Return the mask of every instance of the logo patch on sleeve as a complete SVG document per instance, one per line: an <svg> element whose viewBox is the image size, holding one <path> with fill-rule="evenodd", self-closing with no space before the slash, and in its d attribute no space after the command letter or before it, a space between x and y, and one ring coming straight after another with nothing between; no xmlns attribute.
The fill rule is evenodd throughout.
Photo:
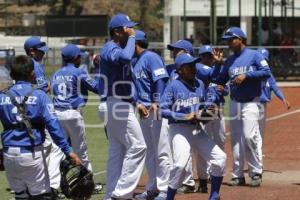
<svg viewBox="0 0 300 200"><path fill-rule="evenodd" d="M263 60L259 63L264 67L268 66L268 64L266 60Z"/></svg>
<svg viewBox="0 0 300 200"><path fill-rule="evenodd" d="M164 68L162 68L154 70L154 74L155 76L159 76L165 74L166 74L166 72Z"/></svg>

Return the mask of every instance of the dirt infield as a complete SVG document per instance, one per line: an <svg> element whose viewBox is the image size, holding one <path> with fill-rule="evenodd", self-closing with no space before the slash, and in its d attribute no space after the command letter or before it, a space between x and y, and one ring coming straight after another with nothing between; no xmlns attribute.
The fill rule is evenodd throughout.
<svg viewBox="0 0 300 200"><path fill-rule="evenodd" d="M300 200L300 87L288 87L282 89L285 95L293 107L288 111L284 106L277 98L273 98L272 102L268 106L268 112L267 117L268 119L264 141L264 166L263 183L261 187L257 188L251 188L247 186L241 187L231 187L226 185L226 183L231 177L231 165L232 157L230 147L229 135L227 137L226 148L226 152L228 156L227 166L227 174L224 179L224 183L221 189L221 200ZM194 194L177 195L175 200L193 200L208 199L208 194L192 193ZM144 177L139 186L136 192L142 192L146 181L146 177ZM245 170L246 181L250 181Z"/></svg>

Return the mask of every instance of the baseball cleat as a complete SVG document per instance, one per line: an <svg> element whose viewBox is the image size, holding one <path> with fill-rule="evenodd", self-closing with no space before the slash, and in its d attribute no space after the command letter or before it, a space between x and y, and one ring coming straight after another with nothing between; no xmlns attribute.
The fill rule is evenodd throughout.
<svg viewBox="0 0 300 200"><path fill-rule="evenodd" d="M158 196L158 193L154 191L146 191L142 193L135 196L134 198L137 200L154 200L154 198Z"/></svg>
<svg viewBox="0 0 300 200"><path fill-rule="evenodd" d="M100 183L96 183L94 187L93 195L94 194L99 194L103 188L102 184Z"/></svg>
<svg viewBox="0 0 300 200"><path fill-rule="evenodd" d="M154 198L154 200L166 200L167 196L167 193L165 192L160 192L157 197Z"/></svg>
<svg viewBox="0 0 300 200"><path fill-rule="evenodd" d="M197 192L204 193L208 193L208 189L207 184L208 180L206 179L199 179L199 186L197 190Z"/></svg>
<svg viewBox="0 0 300 200"><path fill-rule="evenodd" d="M259 187L261 185L262 181L262 175L261 174L258 174L254 175L252 178L251 176L251 181L249 185L252 187Z"/></svg>
<svg viewBox="0 0 300 200"><path fill-rule="evenodd" d="M243 177L239 178L232 178L228 183L229 186L245 186L246 184L245 178Z"/></svg>
<svg viewBox="0 0 300 200"><path fill-rule="evenodd" d="M190 193L194 193L195 191L195 186L191 186L183 184L177 191L179 193L184 193L182 194Z"/></svg>

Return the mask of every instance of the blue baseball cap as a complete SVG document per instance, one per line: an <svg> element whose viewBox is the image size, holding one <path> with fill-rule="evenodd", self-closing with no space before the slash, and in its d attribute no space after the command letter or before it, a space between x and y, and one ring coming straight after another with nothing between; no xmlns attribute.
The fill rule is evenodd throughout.
<svg viewBox="0 0 300 200"><path fill-rule="evenodd" d="M61 54L63 57L70 58L74 58L80 55L81 56L85 54L82 52L81 51L76 45L72 44L67 44L66 46L61 49Z"/></svg>
<svg viewBox="0 0 300 200"><path fill-rule="evenodd" d="M232 27L228 29L227 29L223 35L221 39L224 40L228 40L232 38L236 38L245 39L247 38L246 34L243 32L241 28L237 27Z"/></svg>
<svg viewBox="0 0 300 200"><path fill-rule="evenodd" d="M171 51L175 49L175 48L178 49L182 49L184 50L191 55L194 56L194 53L192 43L186 40L178 40L178 41L172 44L167 45L168 50L172 50Z"/></svg>
<svg viewBox="0 0 300 200"><path fill-rule="evenodd" d="M140 30L135 30L135 40L138 41L143 41L147 39L147 37L146 33Z"/></svg>
<svg viewBox="0 0 300 200"><path fill-rule="evenodd" d="M267 49L263 48L260 48L256 50L263 55L264 59L269 60L269 51Z"/></svg>
<svg viewBox="0 0 300 200"><path fill-rule="evenodd" d="M33 36L29 38L25 41L24 45L24 49L26 49L24 50L32 48L35 49L39 50L45 53L49 50L49 48L46 44L46 43L41 41L41 37L37 36Z"/></svg>
<svg viewBox="0 0 300 200"><path fill-rule="evenodd" d="M196 58L191 55L188 53L184 53L182 54L181 54L175 58L175 64L176 68L180 68L182 65L187 64L192 64L196 63L200 61L200 59L201 58L197 57Z"/></svg>
<svg viewBox="0 0 300 200"><path fill-rule="evenodd" d="M138 23L131 21L128 15L122 14L116 14L118 15L114 15L111 19L109 23L109 29L113 29L119 27L130 27L130 28L135 26L139 24Z"/></svg>
<svg viewBox="0 0 300 200"><path fill-rule="evenodd" d="M213 48L209 45L204 45L200 47L199 50L199 55L201 55L207 53L213 54Z"/></svg>

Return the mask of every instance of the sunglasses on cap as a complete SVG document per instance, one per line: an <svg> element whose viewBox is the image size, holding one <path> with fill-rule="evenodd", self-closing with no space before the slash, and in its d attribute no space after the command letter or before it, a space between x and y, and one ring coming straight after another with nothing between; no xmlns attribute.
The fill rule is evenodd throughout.
<svg viewBox="0 0 300 200"><path fill-rule="evenodd" d="M240 39L243 39L241 37L234 33L229 31L230 32L227 32L223 35L226 36L232 36L236 37Z"/></svg>
<svg viewBox="0 0 300 200"><path fill-rule="evenodd" d="M44 42L42 42L38 44L31 47L32 48L36 49L46 46L46 43Z"/></svg>

